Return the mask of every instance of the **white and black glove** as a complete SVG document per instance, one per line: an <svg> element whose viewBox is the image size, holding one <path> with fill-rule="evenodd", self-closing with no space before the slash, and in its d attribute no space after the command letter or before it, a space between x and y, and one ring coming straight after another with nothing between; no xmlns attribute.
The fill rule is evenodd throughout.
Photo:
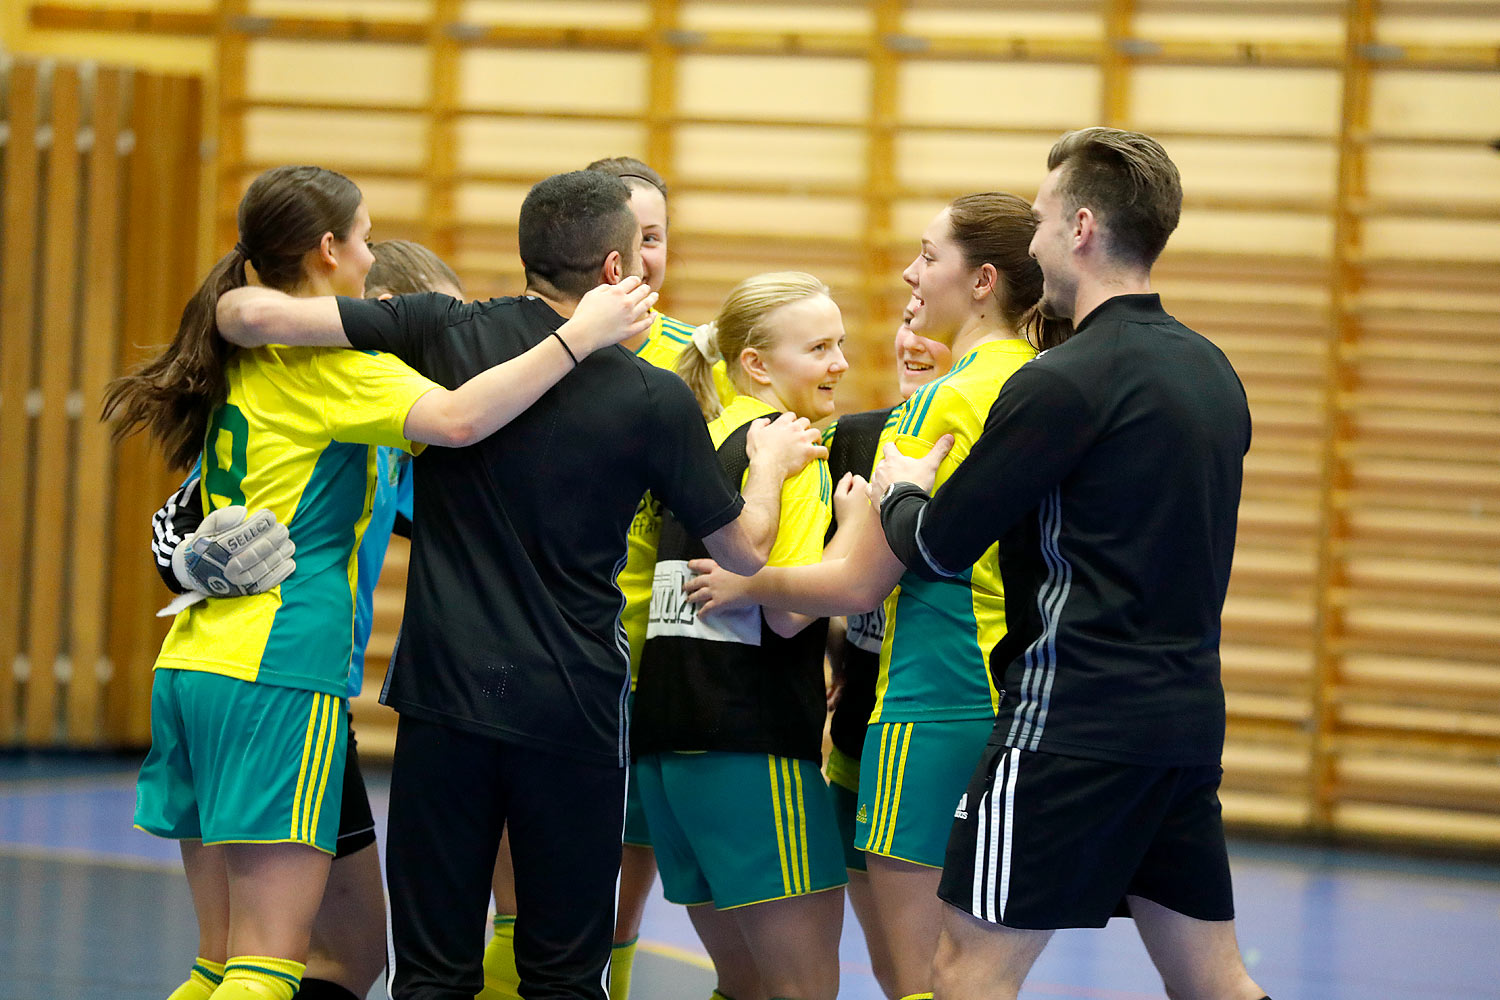
<svg viewBox="0 0 1500 1000"><path fill-rule="evenodd" d="M263 509L248 517L245 506L235 505L214 510L174 549L171 567L179 583L186 589L214 597L241 597L265 593L286 580L295 569L294 554L295 548L288 531L269 510Z"/></svg>

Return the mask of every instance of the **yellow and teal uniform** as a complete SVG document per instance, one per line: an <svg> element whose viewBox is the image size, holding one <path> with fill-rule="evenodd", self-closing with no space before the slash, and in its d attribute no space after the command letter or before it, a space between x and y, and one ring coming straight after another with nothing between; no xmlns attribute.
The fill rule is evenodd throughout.
<svg viewBox="0 0 1500 1000"><path fill-rule="evenodd" d="M334 349L269 347L237 353L225 367L230 391L209 422L202 457L202 496L205 513L232 504L269 509L288 529L296 548L297 570L283 584L260 596L195 604L177 616L158 656L153 691L153 744L138 783L136 825L157 835L208 842L304 842L332 852L337 827L342 778L346 742L345 703L354 638L357 554L377 485L376 445L412 450L402 431L411 406L436 385L389 355Z"/></svg>
<svg viewBox="0 0 1500 1000"><path fill-rule="evenodd" d="M686 562L702 548L699 540L681 544L681 530L671 523L663 533L634 719L636 773L651 830L666 898L689 906L709 902L723 909L821 891L847 882L836 821L820 769L824 709L822 664L825 629L816 622L789 639L772 633L759 606L700 618L680 597ZM831 517L831 482L826 463L818 459L783 484L779 530L767 566L799 566L819 562ZM708 427L726 470L742 483L744 430L752 420L776 412L755 398L741 395Z"/></svg>
<svg viewBox="0 0 1500 1000"><path fill-rule="evenodd" d="M1005 607L996 547L992 546L964 575L937 584L907 571L884 603L885 623L873 709L861 761L855 844L864 850L930 866L941 866L953 811L998 712L999 694L988 667L989 654L1006 632ZM935 486L941 486L965 459L982 430L994 400L1007 379L1037 353L1028 342L1014 339L982 342L956 362L950 373L923 387L893 412L880 439L880 450L891 441L906 455L923 455L946 433L954 436L953 448L938 468Z"/></svg>

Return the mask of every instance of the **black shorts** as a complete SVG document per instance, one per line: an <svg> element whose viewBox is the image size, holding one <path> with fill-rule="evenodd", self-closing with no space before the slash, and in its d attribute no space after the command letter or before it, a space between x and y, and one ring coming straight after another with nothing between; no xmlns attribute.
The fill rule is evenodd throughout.
<svg viewBox="0 0 1500 1000"><path fill-rule="evenodd" d="M1217 790L1223 770L1218 766L1148 767L1066 757L991 744L987 747L959 805L948 843L939 897L978 918L1013 928L1103 927L1111 916L1129 916L1125 896L1140 896L1192 918L1217 921L1233 919L1232 889Z"/></svg>
<svg viewBox="0 0 1500 1000"><path fill-rule="evenodd" d="M347 747L335 860L349 856L375 843L376 839L374 819L358 759L356 741L351 716L349 716Z"/></svg>

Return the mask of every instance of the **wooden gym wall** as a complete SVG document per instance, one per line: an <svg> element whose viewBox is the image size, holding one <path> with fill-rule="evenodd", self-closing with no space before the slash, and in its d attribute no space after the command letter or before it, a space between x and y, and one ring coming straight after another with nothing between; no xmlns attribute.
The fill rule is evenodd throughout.
<svg viewBox="0 0 1500 1000"><path fill-rule="evenodd" d="M1246 382L1256 423L1223 645L1230 718L1224 803L1237 823L1500 847L1500 157L1486 145L1500 134L1500 4L1491 0L880 0L839 3L725 3L708 0L111 0L28 4L28 30L209 42L217 64L217 247L233 242L233 206L253 174L272 164L307 159L348 171L368 194L379 237L416 237L451 260L476 296L519 289L513 219L526 188L541 176L617 152L642 156L672 182L672 260L665 309L687 320L706 320L730 284L760 269L801 266L829 280L849 322L853 365L841 406L852 409L890 402L889 340L906 293L898 278L926 221L954 194L997 188L1033 195L1050 145L1062 130L1102 121L1158 135L1184 172L1186 211L1156 276L1169 308L1226 349ZM378 682L400 572L383 585L383 630L371 643L370 677ZM376 741L384 718L362 707L361 724Z"/></svg>
<svg viewBox="0 0 1500 1000"><path fill-rule="evenodd" d="M138 745L149 740L150 666L166 626L151 615L164 601L147 549L150 513L173 482L159 457L139 438L113 448L97 415L105 382L171 333L197 267L202 84L195 78L80 64L0 57L0 190L5 214L0 234L0 536L0 747Z"/></svg>

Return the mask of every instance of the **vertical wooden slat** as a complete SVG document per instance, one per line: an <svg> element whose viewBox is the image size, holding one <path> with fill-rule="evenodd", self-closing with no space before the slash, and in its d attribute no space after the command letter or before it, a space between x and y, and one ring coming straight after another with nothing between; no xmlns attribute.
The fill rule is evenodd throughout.
<svg viewBox="0 0 1500 1000"><path fill-rule="evenodd" d="M677 103L677 68L679 54L672 38L679 25L679 0L650 0L647 105L643 113L646 129L645 159L670 185L676 176L675 137Z"/></svg>
<svg viewBox="0 0 1500 1000"><path fill-rule="evenodd" d="M155 447L143 432L124 441L117 447L112 554L115 576L110 591L110 656L115 668L106 696L106 722L112 741L138 744L149 740L149 700L150 668L155 656L151 600L160 594L160 588L140 586L139 567L149 568L148 527L155 481L153 466L161 461ZM150 357L172 333L161 328L160 268L142 267L139 262L154 260L174 233L159 233L163 211L165 176L158 163L162 153L156 149L158 119L164 107L165 80L155 74L136 74L129 122L134 141L128 160L127 209L123 255L129 266L125 269L120 330L120 357L123 369L131 370Z"/></svg>
<svg viewBox="0 0 1500 1000"><path fill-rule="evenodd" d="M245 100L247 93L247 53L249 41L241 26L249 14L249 0L218 0L215 38L217 45L216 106L218 110L218 133L216 139L216 155L217 161L215 247L229 248L238 239L236 209L241 193L241 181L245 156Z"/></svg>
<svg viewBox="0 0 1500 1000"><path fill-rule="evenodd" d="M0 389L0 509L0 742L8 743L14 738L18 700L14 668L23 632L24 535L27 518L30 476L29 440L31 421L26 408L31 387L35 314L36 245L39 207L39 156L36 143L40 96L39 69L34 63L17 60L9 71L8 119L9 137L5 145L3 268L0 279Z"/></svg>
<svg viewBox="0 0 1500 1000"><path fill-rule="evenodd" d="M29 745L51 745L59 739L56 666L62 650L66 549L65 531L69 502L68 463L70 419L67 404L72 380L80 160L77 142L80 120L80 82L77 67L60 63L53 69L50 92L50 122L53 137L48 154L46 215L44 226L42 268L40 375L41 404L37 432L37 464L31 497L32 524L28 650L30 669L24 708L24 741Z"/></svg>
<svg viewBox="0 0 1500 1000"><path fill-rule="evenodd" d="M120 270L122 161L118 148L124 102L125 74L119 69L100 69L95 76L91 122L94 140L89 159L83 295L80 342L82 351L79 390L84 404L73 468L75 508L72 566L72 600L70 646L73 668L67 703L67 739L73 745L96 745L103 735L99 725L100 665L103 648L108 568L102 557L108 542L108 505L112 467L107 428L95 418L97 405L116 365Z"/></svg>
<svg viewBox="0 0 1500 1000"><path fill-rule="evenodd" d="M898 190L896 134L899 128L900 59L887 41L902 33L903 0L873 0L873 31L868 52L871 86L863 198L864 208L864 245L868 248L869 264L864 277L864 325L857 338L869 348L861 356L871 359L887 357L882 340L895 325L886 305L891 287L898 287L897 264L892 250L893 206ZM868 363L859 377L869 396L882 397L890 378L883 365L877 377Z"/></svg>
<svg viewBox="0 0 1500 1000"><path fill-rule="evenodd" d="M1131 62L1127 50L1132 38L1135 0L1106 0L1103 10L1105 45L1100 67L1100 80L1099 123L1116 127L1126 127L1130 105L1130 78Z"/></svg>
<svg viewBox="0 0 1500 1000"><path fill-rule="evenodd" d="M1331 289L1332 337L1324 358L1324 403L1319 500L1314 667L1310 682L1314 716L1311 771L1312 818L1316 828L1331 829L1338 796L1335 780L1337 715L1335 699L1340 664L1339 643L1344 629L1337 598L1345 582L1343 549L1349 528L1337 501L1350 479L1341 444L1350 437L1349 418L1342 405L1352 389L1352 356L1360 334L1356 301L1361 281L1360 257L1361 229L1356 203L1365 193L1364 138L1368 131L1370 99L1370 71L1365 51L1374 38L1375 0L1346 0L1342 108L1340 124L1332 259L1333 280Z"/></svg>
<svg viewBox="0 0 1500 1000"><path fill-rule="evenodd" d="M450 260L456 248L454 207L457 137L455 124L460 102L459 88L460 62L463 52L452 32L461 17L463 4L458 0L433 0L428 49L430 68L431 91L428 111L429 115L427 162L425 173L426 195L426 231L424 239L430 248L441 257Z"/></svg>

